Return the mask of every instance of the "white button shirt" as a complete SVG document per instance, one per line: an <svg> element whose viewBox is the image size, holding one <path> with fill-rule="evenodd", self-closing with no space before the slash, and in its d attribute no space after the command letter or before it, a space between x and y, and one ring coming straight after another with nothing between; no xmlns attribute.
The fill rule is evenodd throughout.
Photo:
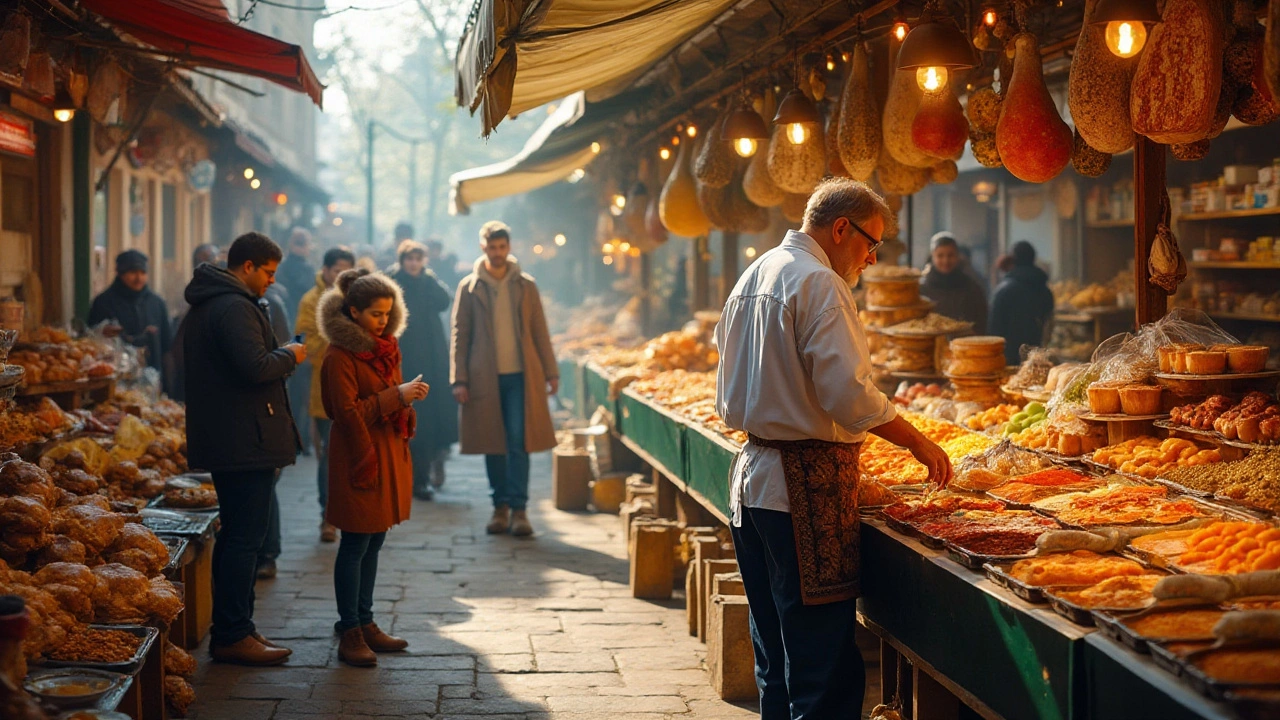
<svg viewBox="0 0 1280 720"><path fill-rule="evenodd" d="M814 439L842 443L860 442L869 430L895 419L897 412L892 403L873 383L869 348L849 286L832 268L825 251L808 235L790 230L780 246L763 254L740 278L726 302L716 334L721 359L717 373L717 410L728 426L768 440L785 441ZM736 460L732 473L730 498L733 525L740 526L741 506L788 512L790 508L779 450L758 447L749 442Z"/></svg>

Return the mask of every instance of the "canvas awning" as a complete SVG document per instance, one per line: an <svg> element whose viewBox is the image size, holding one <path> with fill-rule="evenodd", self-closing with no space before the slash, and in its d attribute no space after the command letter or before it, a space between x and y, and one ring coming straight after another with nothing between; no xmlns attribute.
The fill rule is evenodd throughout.
<svg viewBox="0 0 1280 720"><path fill-rule="evenodd" d="M320 107L323 89L300 47L239 26L232 22L220 2L199 0L80 0L80 5L105 19L132 37L179 61L193 65L240 73L265 79L290 89L307 94Z"/></svg>
<svg viewBox="0 0 1280 720"><path fill-rule="evenodd" d="M586 91L588 101L606 100L626 88L637 75L738 0L478 0L472 22L461 39L456 60L456 97L459 105L481 113L483 134L487 136L506 116L519 114L574 92Z"/></svg>
<svg viewBox="0 0 1280 720"><path fill-rule="evenodd" d="M455 173L450 177L451 191L450 214L468 214L471 204L531 191L568 178L571 173L590 164L611 136L612 126L649 97L649 90L636 90L600 103L587 103L584 92L577 92L561 101L556 110L533 134L519 153L505 161Z"/></svg>

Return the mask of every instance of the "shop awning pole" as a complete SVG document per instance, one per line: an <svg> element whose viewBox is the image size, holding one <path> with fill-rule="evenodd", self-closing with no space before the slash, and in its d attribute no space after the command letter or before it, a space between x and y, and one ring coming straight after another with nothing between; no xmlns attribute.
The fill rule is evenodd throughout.
<svg viewBox="0 0 1280 720"><path fill-rule="evenodd" d="M1167 295L1163 290L1149 282L1148 259L1155 241L1157 226L1162 218L1162 199L1166 193L1165 180L1166 155L1165 147L1137 134L1134 149L1134 282L1136 321L1138 327L1163 318L1167 309Z"/></svg>
<svg viewBox="0 0 1280 720"><path fill-rule="evenodd" d="M73 259L74 317L82 319L87 319L91 300L92 220L91 129L91 118L89 112L81 111L76 114L72 124L72 183L73 239L72 253Z"/></svg>

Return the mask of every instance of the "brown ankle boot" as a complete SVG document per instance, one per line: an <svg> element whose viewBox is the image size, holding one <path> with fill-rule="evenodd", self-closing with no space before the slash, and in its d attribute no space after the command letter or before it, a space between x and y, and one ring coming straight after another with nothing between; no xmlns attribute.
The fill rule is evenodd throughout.
<svg viewBox="0 0 1280 720"><path fill-rule="evenodd" d="M510 511L509 506L502 505L495 508L493 515L486 527L487 534L499 534L506 533L510 526Z"/></svg>
<svg viewBox="0 0 1280 720"><path fill-rule="evenodd" d="M360 627L355 627L343 632L338 649L338 656L339 660L353 666L360 667L372 667L377 665L377 657L367 644L365 637Z"/></svg>
<svg viewBox="0 0 1280 720"><path fill-rule="evenodd" d="M408 641L398 637L392 636L384 632L374 623L370 623L360 628L366 643L370 649L377 653L401 652L408 647Z"/></svg>
<svg viewBox="0 0 1280 720"><path fill-rule="evenodd" d="M534 531L525 510L517 510L512 513L511 530L513 536L522 537L527 537L533 535Z"/></svg>

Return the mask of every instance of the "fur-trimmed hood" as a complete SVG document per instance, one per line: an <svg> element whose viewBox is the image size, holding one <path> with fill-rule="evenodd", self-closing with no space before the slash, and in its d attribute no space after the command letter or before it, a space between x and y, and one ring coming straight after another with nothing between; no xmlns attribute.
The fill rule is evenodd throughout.
<svg viewBox="0 0 1280 720"><path fill-rule="evenodd" d="M372 352L375 348L375 341L369 334L347 315L342 312L343 297L339 289L335 287L326 291L319 300L316 316L318 328L322 337L332 345L353 352ZM400 285L390 278L380 273L374 273L365 277L374 278L394 292L393 306L389 315L387 327L384 334L399 338L406 326L408 315Z"/></svg>

